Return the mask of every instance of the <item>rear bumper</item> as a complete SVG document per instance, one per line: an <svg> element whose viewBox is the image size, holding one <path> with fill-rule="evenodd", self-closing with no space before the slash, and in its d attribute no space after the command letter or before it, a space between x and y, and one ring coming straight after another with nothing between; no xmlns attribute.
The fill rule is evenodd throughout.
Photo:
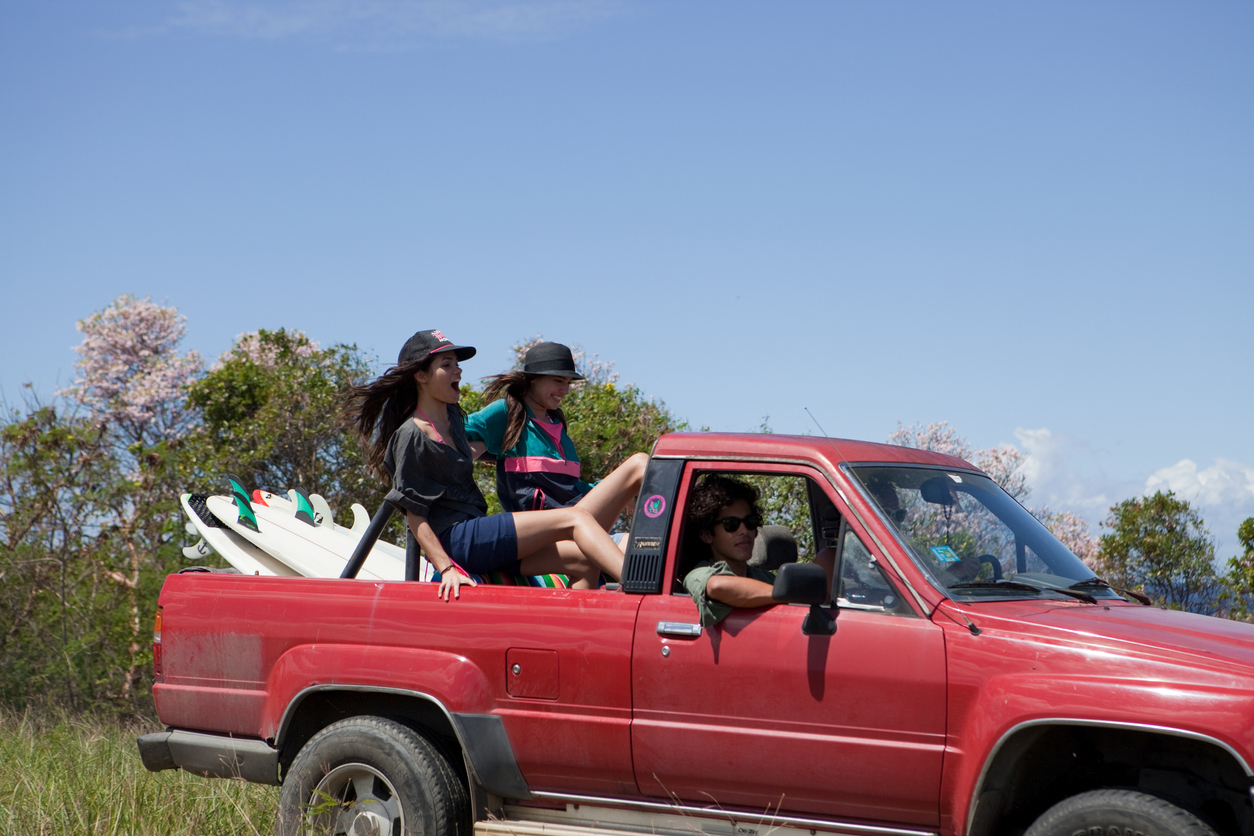
<svg viewBox="0 0 1254 836"><path fill-rule="evenodd" d="M136 741L144 767L153 772L178 768L206 777L238 778L255 783L278 785L278 751L263 741L178 730L142 735Z"/></svg>

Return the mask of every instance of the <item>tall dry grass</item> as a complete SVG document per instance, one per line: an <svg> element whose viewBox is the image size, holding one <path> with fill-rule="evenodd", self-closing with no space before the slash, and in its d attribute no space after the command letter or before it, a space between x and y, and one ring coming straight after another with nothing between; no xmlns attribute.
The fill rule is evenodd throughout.
<svg viewBox="0 0 1254 836"><path fill-rule="evenodd" d="M0 713L0 834L19 836L106 836L237 836L241 834L270 834L273 830L279 788L248 784L241 781L199 778L176 769L155 774L144 770L134 739L140 732L121 727L115 722L64 717L49 719Z"/></svg>

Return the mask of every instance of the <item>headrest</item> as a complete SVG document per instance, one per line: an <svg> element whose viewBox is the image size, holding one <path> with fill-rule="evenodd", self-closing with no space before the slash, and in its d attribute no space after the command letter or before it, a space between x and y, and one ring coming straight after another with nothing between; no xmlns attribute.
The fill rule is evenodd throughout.
<svg viewBox="0 0 1254 836"><path fill-rule="evenodd" d="M760 528L753 549L749 564L762 569L773 571L783 564L796 562L798 557L796 541L790 529L786 526L774 525L765 525Z"/></svg>

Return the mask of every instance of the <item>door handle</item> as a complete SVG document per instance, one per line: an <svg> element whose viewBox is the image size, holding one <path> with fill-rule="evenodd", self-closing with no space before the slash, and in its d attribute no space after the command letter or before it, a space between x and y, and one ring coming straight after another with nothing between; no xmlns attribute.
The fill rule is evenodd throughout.
<svg viewBox="0 0 1254 836"><path fill-rule="evenodd" d="M692 623L659 621L656 630L658 635L680 638L696 638L701 636L702 632L702 626L698 623Z"/></svg>

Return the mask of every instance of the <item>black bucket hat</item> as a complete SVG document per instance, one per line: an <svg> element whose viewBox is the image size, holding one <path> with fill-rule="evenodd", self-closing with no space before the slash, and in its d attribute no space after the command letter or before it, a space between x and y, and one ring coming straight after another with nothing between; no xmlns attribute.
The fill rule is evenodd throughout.
<svg viewBox="0 0 1254 836"><path fill-rule="evenodd" d="M464 361L474 356L477 350L473 347L455 345L440 330L424 330L416 333L407 340L400 352L398 358L398 365L425 360L432 354L453 351L459 361Z"/></svg>
<svg viewBox="0 0 1254 836"><path fill-rule="evenodd" d="M577 372L570 347L552 342L541 342L529 349L524 356L523 372L532 375L549 375L580 380L586 379Z"/></svg>

